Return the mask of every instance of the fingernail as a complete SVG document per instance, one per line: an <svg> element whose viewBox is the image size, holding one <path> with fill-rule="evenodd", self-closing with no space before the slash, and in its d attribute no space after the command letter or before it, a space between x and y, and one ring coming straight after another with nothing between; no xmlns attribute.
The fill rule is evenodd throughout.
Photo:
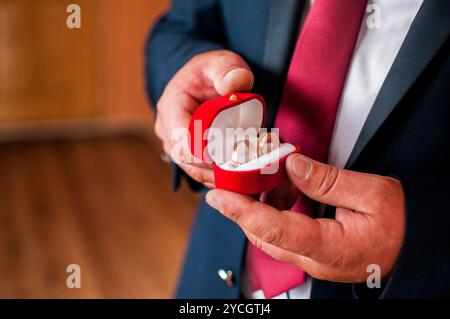
<svg viewBox="0 0 450 319"><path fill-rule="evenodd" d="M291 163L291 167L295 176L299 179L302 180L306 180L310 177L312 172L313 166L312 162L308 159L300 155L296 155L292 161Z"/></svg>
<svg viewBox="0 0 450 319"><path fill-rule="evenodd" d="M241 69L239 68L237 68L232 70L227 73L226 74L223 78L224 80L229 81L233 80L233 79L236 75L236 74L240 72Z"/></svg>
<svg viewBox="0 0 450 319"><path fill-rule="evenodd" d="M216 209L220 212L222 212L222 208L220 205L220 204L212 191L211 191L207 193L205 198L207 203L212 207Z"/></svg>
<svg viewBox="0 0 450 319"><path fill-rule="evenodd" d="M245 68L239 67L234 69L233 69L226 73L222 79L222 85L228 90L236 91L244 90L250 90L253 85L253 77L252 72Z"/></svg>

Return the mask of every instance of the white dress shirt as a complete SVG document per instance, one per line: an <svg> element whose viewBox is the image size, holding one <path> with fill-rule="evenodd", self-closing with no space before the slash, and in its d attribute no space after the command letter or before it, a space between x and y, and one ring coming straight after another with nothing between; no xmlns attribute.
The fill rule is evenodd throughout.
<svg viewBox="0 0 450 319"><path fill-rule="evenodd" d="M344 167L353 149L364 124L385 79L396 57L414 19L422 4L423 0L369 0L366 14L363 20L344 87L336 118L334 130L329 151L328 163L338 167ZM311 278L307 277L306 283L273 298L280 299L309 299L311 291ZM264 294L261 290L254 292L248 292L248 283L243 286L245 296L256 299L264 298ZM306 15L314 1L310 0L304 14ZM379 20L372 20L376 13ZM249 279L244 274L244 283Z"/></svg>

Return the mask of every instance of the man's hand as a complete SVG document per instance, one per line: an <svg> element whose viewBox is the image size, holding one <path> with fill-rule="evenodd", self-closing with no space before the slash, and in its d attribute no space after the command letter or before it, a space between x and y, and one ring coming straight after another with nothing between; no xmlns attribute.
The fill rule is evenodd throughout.
<svg viewBox="0 0 450 319"><path fill-rule="evenodd" d="M165 88L164 92L157 105L157 113L155 129L157 135L162 140L164 151L169 154L177 141L172 140L172 132L176 129L183 128L187 129L193 112L204 101L235 91L249 91L253 85L253 75L245 61L239 56L229 51L221 50L203 53L194 57L179 70ZM181 168L194 179L210 187L214 186L214 178L211 164L202 164L186 163L186 154L177 159Z"/></svg>
<svg viewBox="0 0 450 319"><path fill-rule="evenodd" d="M273 207L255 200L249 197L218 189L210 191L206 198L209 204L240 225L251 242L274 258L300 267L313 277L328 281L354 283L365 281L368 275L366 271L369 264L379 264L382 277L387 277L391 272L402 246L405 223L404 193L400 182L392 178L340 169L317 162L298 154L289 156L286 164L289 178L298 190L314 200L337 207L335 220L322 218L314 219L300 213L289 211L280 211Z"/></svg>

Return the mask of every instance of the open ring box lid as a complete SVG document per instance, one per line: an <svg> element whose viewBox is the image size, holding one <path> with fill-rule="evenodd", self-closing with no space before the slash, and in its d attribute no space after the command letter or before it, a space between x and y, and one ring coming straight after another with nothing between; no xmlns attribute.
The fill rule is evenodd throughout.
<svg viewBox="0 0 450 319"><path fill-rule="evenodd" d="M243 194L257 194L271 189L279 185L286 179L285 161L289 155L300 150L297 146L287 143L280 142L279 148L241 165L233 165L231 159L234 142L250 137L250 141L257 141L256 135L264 125L266 118L266 104L262 97L253 93L240 93L236 92L207 101L198 107L192 116L189 128L190 138L190 148L192 155L204 162L213 163L215 182L215 187Z"/></svg>

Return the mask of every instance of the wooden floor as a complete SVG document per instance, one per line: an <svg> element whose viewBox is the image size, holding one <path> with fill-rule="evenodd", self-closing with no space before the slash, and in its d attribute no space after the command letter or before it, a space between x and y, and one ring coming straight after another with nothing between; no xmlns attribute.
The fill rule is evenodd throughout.
<svg viewBox="0 0 450 319"><path fill-rule="evenodd" d="M177 280L191 223L198 197L185 189L175 195L171 191L169 166L159 159L159 152L145 139L128 137L91 140L13 143L0 145L0 298L97 298L140 298L171 297ZM68 289L66 285L66 267L70 264L78 264L81 268L81 289Z"/></svg>

